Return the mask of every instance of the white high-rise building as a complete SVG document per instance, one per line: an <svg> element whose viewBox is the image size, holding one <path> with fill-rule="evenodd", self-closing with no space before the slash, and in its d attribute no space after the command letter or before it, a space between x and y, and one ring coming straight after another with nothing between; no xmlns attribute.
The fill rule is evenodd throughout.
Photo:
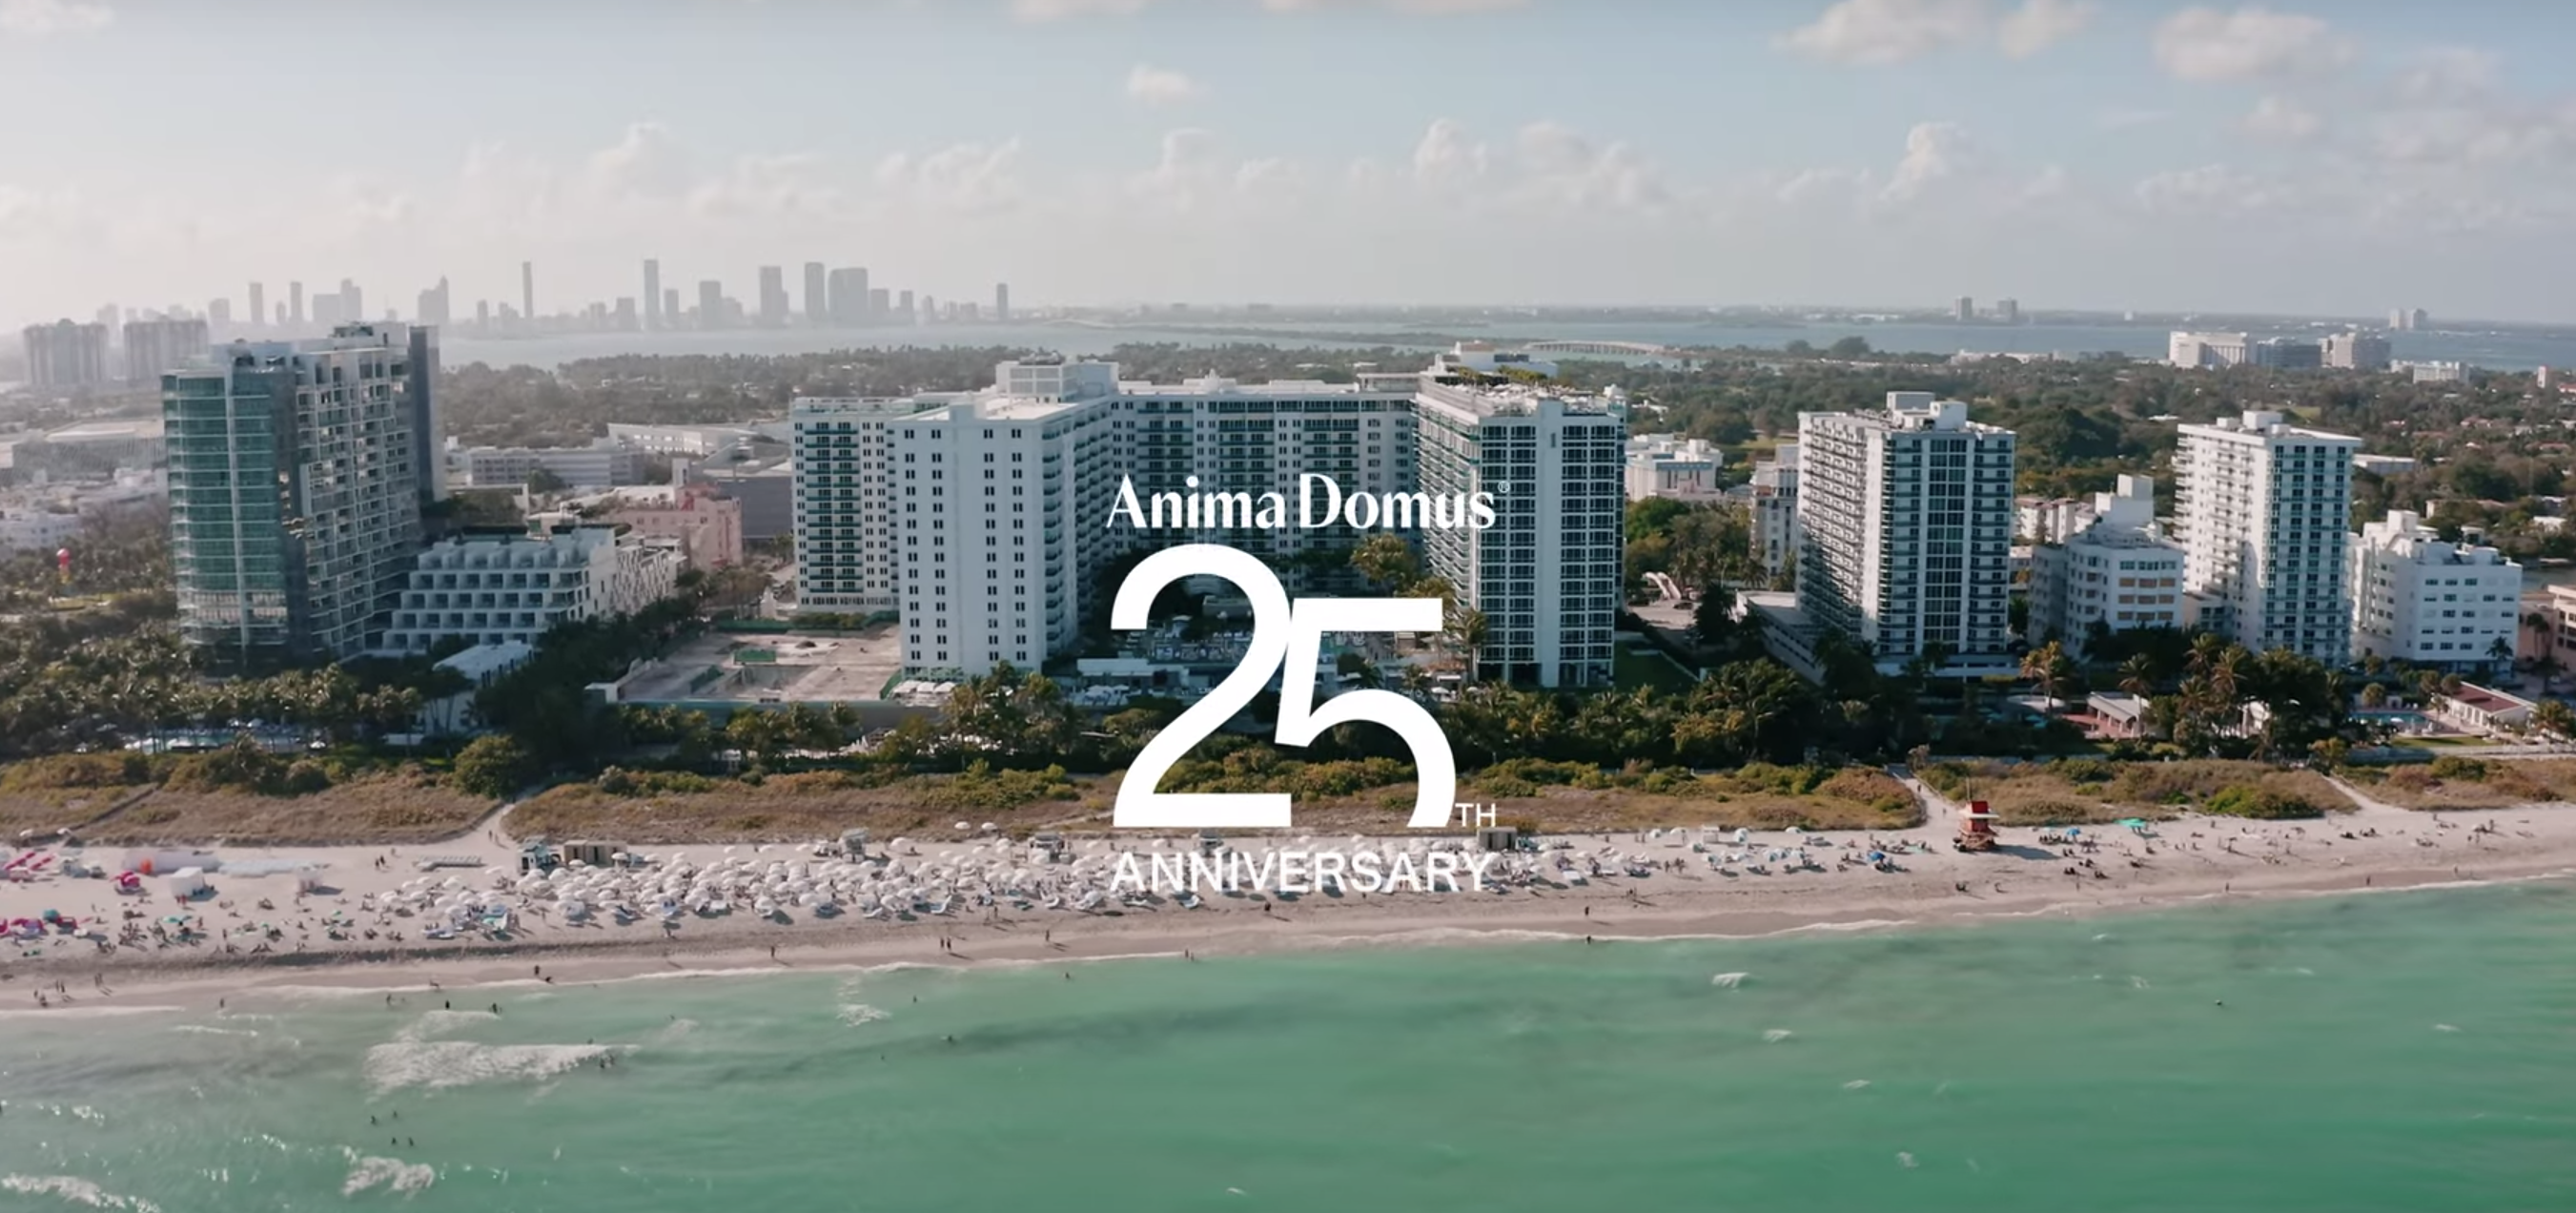
<svg viewBox="0 0 2576 1213"><path fill-rule="evenodd" d="M1434 498L1491 492L1498 521L1486 530L1429 528L1419 532L1428 571L1445 579L1487 619L1488 639L1479 661L1488 675L1545 686L1608 686L1612 680L1615 629L1623 577L1625 424L1596 401L1568 398L1532 386L1489 387L1459 382L1435 371L1423 374L1413 403L1420 431L1419 488Z"/></svg>
<svg viewBox="0 0 2576 1213"><path fill-rule="evenodd" d="M891 422L922 411L930 403L914 399L807 398L796 401L790 411L794 475L792 505L799 609L818 612L871 614L899 609L899 586L892 519Z"/></svg>
<svg viewBox="0 0 2576 1213"><path fill-rule="evenodd" d="M1890 392L1882 414L1805 413L1800 418L1798 606L1812 623L1869 646L1874 659L1890 669L1939 646L1962 666L2008 662L2011 539L2014 527L2015 434L1967 419L1963 402L1935 400L1929 392Z"/></svg>
<svg viewBox="0 0 2576 1213"><path fill-rule="evenodd" d="M2057 542L2043 543L2033 548L2027 638L2034 647L2055 638L2079 661L2095 632L2141 629L2182 627L2183 548L2160 535L2154 521L2154 484L2150 478L2122 475L2114 492L2094 495L2089 521Z"/></svg>
<svg viewBox="0 0 2576 1213"><path fill-rule="evenodd" d="M2347 660L2352 610L2345 577L2352 456L2361 444L2357 438L2304 429L2286 423L2278 411L2251 411L2207 425L2182 425L2174 463L2178 477L2173 537L2186 548L2185 583L2197 623L2255 650L2287 648L2336 666Z"/></svg>
<svg viewBox="0 0 2576 1213"><path fill-rule="evenodd" d="M2522 568L2490 546L2446 543L2412 511L2390 511L2384 521L2365 524L2350 551L2350 582L2353 592L2353 647L2357 654L2442 666L2487 665L2510 659L2518 630Z"/></svg>
<svg viewBox="0 0 2576 1213"><path fill-rule="evenodd" d="M1358 385L1295 381L1248 385L1212 376L1169 386L1119 382L1114 364L1037 357L998 366L995 386L982 392L883 402L805 402L797 408L797 535L802 605L815 610L898 609L904 620L904 664L915 671L980 673L1001 662L1030 668L1071 651L1099 569L1124 554L1187 542L1224 543L1256 554L1294 589L1308 576L1300 557L1339 554L1368 534L1344 523L1308 528L1293 513L1324 504L1318 476L1345 494L1494 492L1497 524L1484 532L1421 530L1427 565L1487 615L1486 668L1548 684L1607 682L1620 576L1622 427L1616 419L1528 388L1467 386L1448 373L1366 375ZM1283 527L1226 524L1144 531L1107 524L1124 483L1143 504L1158 494L1281 496L1293 515ZM1421 435L1438 425L1440 453L1420 453Z"/></svg>
<svg viewBox="0 0 2576 1213"><path fill-rule="evenodd" d="M1798 523L1798 486L1800 471L1800 447L1792 442L1775 448L1771 459L1758 462L1753 470L1751 512L1753 553L1767 577L1776 578L1795 564L1800 538Z"/></svg>

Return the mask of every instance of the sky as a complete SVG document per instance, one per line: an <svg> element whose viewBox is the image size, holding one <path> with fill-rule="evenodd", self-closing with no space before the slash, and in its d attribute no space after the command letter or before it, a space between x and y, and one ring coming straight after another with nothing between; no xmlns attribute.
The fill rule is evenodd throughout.
<svg viewBox="0 0 2576 1213"><path fill-rule="evenodd" d="M760 264L867 266L877 284L977 300L1007 280L1019 305L1141 303L1941 306L1961 294L2042 309L2223 310L2354 316L2420 306L2437 316L2576 322L2576 6L2519 0L2211 6L2145 0L5 0L0 6L0 324L243 296L246 282L360 283L376 312L447 276L459 307L517 299L519 262L535 261L541 312L637 293L645 256L688 298L704 277L749 298Z"/></svg>

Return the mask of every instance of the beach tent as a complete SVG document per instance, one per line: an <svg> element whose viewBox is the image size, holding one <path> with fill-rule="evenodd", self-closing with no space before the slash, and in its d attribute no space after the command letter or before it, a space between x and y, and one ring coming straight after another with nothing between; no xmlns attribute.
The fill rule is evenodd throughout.
<svg viewBox="0 0 2576 1213"><path fill-rule="evenodd" d="M185 899L204 895L210 889L204 870L197 867L187 867L171 873L167 880L167 889L174 897Z"/></svg>

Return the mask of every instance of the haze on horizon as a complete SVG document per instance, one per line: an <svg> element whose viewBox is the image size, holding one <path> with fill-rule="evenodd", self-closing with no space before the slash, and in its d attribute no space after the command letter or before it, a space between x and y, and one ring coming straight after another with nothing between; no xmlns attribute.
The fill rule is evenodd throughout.
<svg viewBox="0 0 2576 1213"><path fill-rule="evenodd" d="M1931 307L1961 293L2027 307L2373 315L2404 305L2447 317L2565 321L2576 218L2576 98L2552 69L2576 58L2576 10L2501 1L2218 7L2144 0L1046 0L448 0L433 7L364 0L0 0L0 106L17 117L0 175L0 328L119 305L154 308L354 278L381 312L445 275L457 302L517 300L519 262L535 261L541 312L637 293L643 257L685 292L703 277L748 296L759 265L847 264L942 297L980 299L1005 280L1022 306L1153 301L1385 304L1738 304L1806 301Z"/></svg>

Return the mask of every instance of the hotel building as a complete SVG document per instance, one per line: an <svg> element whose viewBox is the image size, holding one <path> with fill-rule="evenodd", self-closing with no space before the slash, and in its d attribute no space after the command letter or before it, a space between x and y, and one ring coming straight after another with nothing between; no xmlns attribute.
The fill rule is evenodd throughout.
<svg viewBox="0 0 2576 1213"><path fill-rule="evenodd" d="M346 657L365 652L408 579L422 537L420 438L435 431L433 403L411 372L415 335L398 324L341 325L327 339L235 344L215 350L209 364L168 373L161 380L169 467L171 552L181 635L191 644L228 647L241 656Z"/></svg>
<svg viewBox="0 0 2576 1213"><path fill-rule="evenodd" d="M2154 489L2152 479L2122 475L2115 492L2095 494L2087 523L2057 541L2038 544L2032 552L2027 639L2034 647L2056 638L2070 656L2083 660L2088 642L2097 631L2117 632L2141 628L2181 628L2184 549L2160 536L2153 517Z"/></svg>
<svg viewBox="0 0 2576 1213"><path fill-rule="evenodd" d="M1795 443L1775 447L1772 458L1756 463L1751 480L1751 522L1754 553L1766 577L1775 579L1794 565L1800 541L1797 512L1800 451Z"/></svg>
<svg viewBox="0 0 2576 1213"><path fill-rule="evenodd" d="M2174 462L2178 477L2173 533L2186 552L2184 581L2194 622L2257 651L2284 647L2335 666L2347 661L2353 614L2346 581L2351 464L2359 439L2290 426L2277 411L2250 411L2206 425L2182 425Z"/></svg>
<svg viewBox="0 0 2576 1213"><path fill-rule="evenodd" d="M545 633L560 624L598 617L631 614L673 593L684 561L677 544L620 540L613 526L585 526L526 534L470 535L447 539L419 552L383 639L382 650L402 654L424 654L443 640L458 636L479 645L518 643L534 646Z"/></svg>
<svg viewBox="0 0 2576 1213"><path fill-rule="evenodd" d="M2522 567L2489 546L2446 543L2413 512L2391 510L2383 521L2366 524L2351 545L2349 583L2352 588L2352 643L2355 653L2452 668L2510 661L2519 626Z"/></svg>
<svg viewBox="0 0 2576 1213"><path fill-rule="evenodd" d="M1810 623L1866 645L1881 667L1894 668L1939 646L1960 668L2006 664L2009 644L2010 547L2014 524L2015 434L1968 420L1963 402L1935 400L1929 392L1890 392L1881 414L1809 413L1800 415L1798 608Z"/></svg>
<svg viewBox="0 0 2576 1213"><path fill-rule="evenodd" d="M1488 617L1487 667L1548 685L1607 683L1619 580L1623 427L1617 420L1526 387L1473 386L1453 372L1367 375L1357 385L1294 381L1247 385L1214 376L1172 385L1119 382L1114 364L1040 357L999 365L994 387L974 394L876 402L803 402L796 410L800 602L815 610L896 609L903 615L904 664L915 671L980 673L1003 661L1030 668L1073 651L1098 571L1124 555L1187 542L1238 546L1279 570L1293 592L1305 577L1298 558L1344 551L1365 536L1341 521L1329 527L1225 525L1145 530L1109 523L1123 483L1145 504L1157 493L1281 495L1294 515L1308 476L1328 476L1343 494L1494 492L1497 526L1483 532L1422 530L1426 565ZM883 435L883 468L870 468L870 435Z"/></svg>

